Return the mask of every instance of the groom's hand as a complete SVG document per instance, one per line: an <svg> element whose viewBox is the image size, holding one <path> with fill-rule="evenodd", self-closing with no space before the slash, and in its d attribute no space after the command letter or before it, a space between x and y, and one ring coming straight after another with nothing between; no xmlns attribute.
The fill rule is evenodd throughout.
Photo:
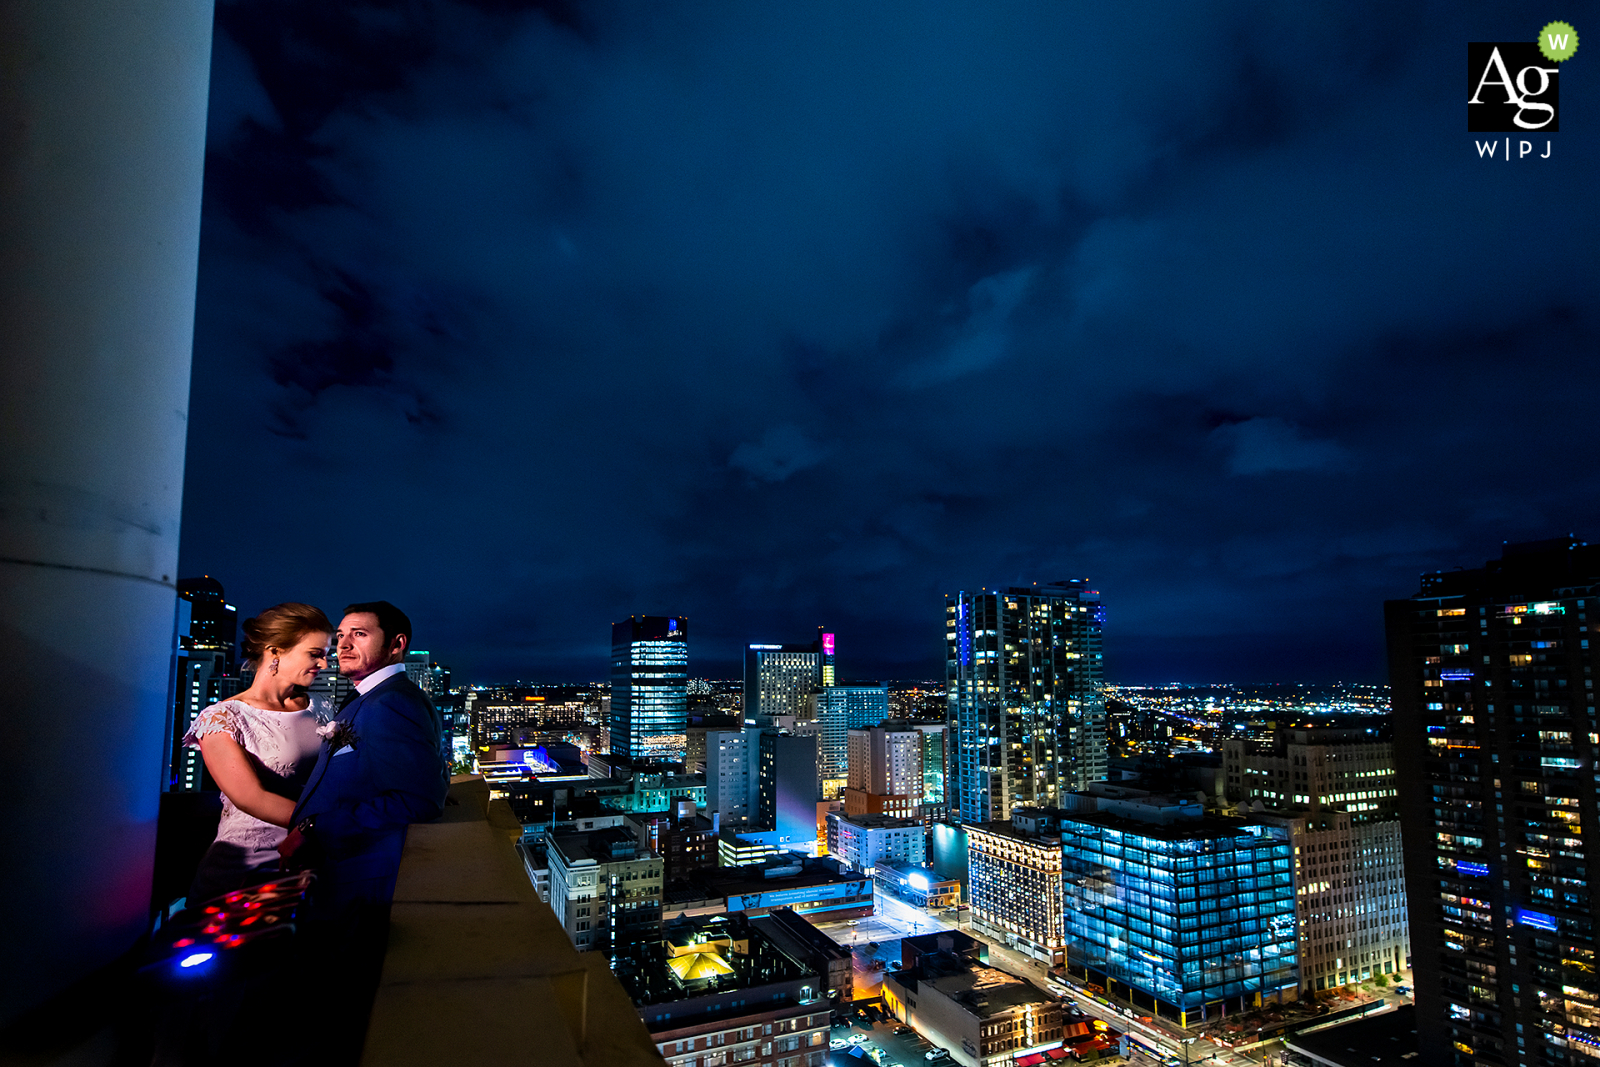
<svg viewBox="0 0 1600 1067"><path fill-rule="evenodd" d="M294 862L294 857L306 847L307 843L306 837L297 828L293 828L277 847L280 857L280 866L285 869L292 869L299 865Z"/></svg>
<svg viewBox="0 0 1600 1067"><path fill-rule="evenodd" d="M307 866L313 852L309 835L312 829L312 819L306 819L291 829L284 839L277 847L280 857L280 866L287 869Z"/></svg>

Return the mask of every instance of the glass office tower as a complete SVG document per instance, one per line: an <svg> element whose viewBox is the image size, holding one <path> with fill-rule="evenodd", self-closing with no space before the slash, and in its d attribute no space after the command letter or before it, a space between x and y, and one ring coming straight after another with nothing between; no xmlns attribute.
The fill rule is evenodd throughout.
<svg viewBox="0 0 1600 1067"><path fill-rule="evenodd" d="M1068 971L1103 983L1109 997L1178 1021L1183 1026L1296 994L1298 984L1292 854L1287 832L1279 828L1211 818L1149 824L1101 812L1067 814L1061 821L1066 961Z"/></svg>
<svg viewBox="0 0 1600 1067"><path fill-rule="evenodd" d="M1418 594L1386 605L1396 753L1412 939L1419 1048L1424 1062L1461 1067L1518 1067L1587 1063L1600 1056L1600 978L1596 974L1595 895L1585 835L1600 826L1595 771L1600 745L1594 698L1595 616L1600 620L1600 546L1561 540L1505 546L1502 557L1479 568L1424 574Z"/></svg>
<svg viewBox="0 0 1600 1067"><path fill-rule="evenodd" d="M817 640L809 644L750 644L745 651L743 716L747 725L772 726L777 716L792 716L799 719L809 718L813 713L813 698L824 685L831 684L834 671L834 634L823 634L819 628Z"/></svg>
<svg viewBox="0 0 1600 1067"><path fill-rule="evenodd" d="M1102 654L1103 611L1098 592L1075 580L996 592L960 593L947 599L947 692L951 763L946 789L952 815L962 822L1006 821L1013 806L1055 806L1062 795L1107 777L1107 753Z"/></svg>
<svg viewBox="0 0 1600 1067"><path fill-rule="evenodd" d="M848 776L848 734L851 729L873 726L883 723L889 716L888 692L886 686L825 686L816 695L816 711L819 729L818 766L824 799L836 799L844 789Z"/></svg>
<svg viewBox="0 0 1600 1067"><path fill-rule="evenodd" d="M611 753L634 761L681 760L684 754L687 713L687 653L686 620L680 617L636 616L612 626L611 700L610 713Z"/></svg>

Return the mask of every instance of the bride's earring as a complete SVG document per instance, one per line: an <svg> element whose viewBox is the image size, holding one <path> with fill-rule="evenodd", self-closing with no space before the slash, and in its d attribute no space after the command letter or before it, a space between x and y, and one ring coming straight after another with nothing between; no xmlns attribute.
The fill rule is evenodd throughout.
<svg viewBox="0 0 1600 1067"><path fill-rule="evenodd" d="M277 675L279 668L279 659L275 656L270 664L270 674Z"/></svg>

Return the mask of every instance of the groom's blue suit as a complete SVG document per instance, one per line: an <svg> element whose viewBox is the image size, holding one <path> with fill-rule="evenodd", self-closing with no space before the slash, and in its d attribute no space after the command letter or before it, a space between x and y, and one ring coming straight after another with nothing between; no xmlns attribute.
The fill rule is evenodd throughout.
<svg viewBox="0 0 1600 1067"><path fill-rule="evenodd" d="M356 902L386 905L392 898L408 824L437 818L442 812L450 773L441 753L441 718L422 691L403 674L396 674L355 698L335 718L349 725L356 735L355 743L336 752L326 742L294 812L294 822L316 816L309 839L315 850L318 881L314 896L320 910L333 914Z"/></svg>

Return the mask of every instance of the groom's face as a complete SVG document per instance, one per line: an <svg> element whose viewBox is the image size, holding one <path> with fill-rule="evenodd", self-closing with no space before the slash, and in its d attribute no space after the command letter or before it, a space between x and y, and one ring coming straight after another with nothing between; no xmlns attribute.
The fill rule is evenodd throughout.
<svg viewBox="0 0 1600 1067"><path fill-rule="evenodd" d="M404 655L405 639L397 637L392 642L379 627L377 617L374 613L359 612L346 615L341 621L336 637L339 673L358 683L371 674L385 666L399 661Z"/></svg>

